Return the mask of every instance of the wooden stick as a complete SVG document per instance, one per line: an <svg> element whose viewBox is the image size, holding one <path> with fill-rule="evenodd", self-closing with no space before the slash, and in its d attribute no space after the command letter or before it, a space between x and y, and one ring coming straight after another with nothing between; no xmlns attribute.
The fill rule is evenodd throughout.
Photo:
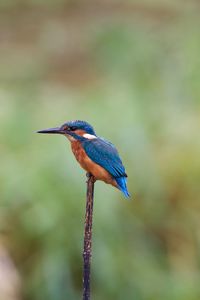
<svg viewBox="0 0 200 300"><path fill-rule="evenodd" d="M87 173L88 180L87 181L87 191L86 206L85 221L84 242L83 259L84 263L83 270L83 300L89 300L90 298L90 265L92 249L92 228L93 208L94 188L95 179L91 174Z"/></svg>

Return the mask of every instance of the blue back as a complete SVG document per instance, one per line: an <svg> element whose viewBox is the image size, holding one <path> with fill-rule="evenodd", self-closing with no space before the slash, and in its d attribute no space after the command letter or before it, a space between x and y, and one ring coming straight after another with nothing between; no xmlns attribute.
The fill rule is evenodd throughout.
<svg viewBox="0 0 200 300"><path fill-rule="evenodd" d="M119 189L123 192L126 197L130 197L126 186L126 179L127 175L126 174L125 169L120 158L117 150L114 145L107 141L101 138L95 138L97 139L92 139L90 140L86 139L82 141L82 145L86 153L92 161L93 161L102 167L110 173L112 177L116 180Z"/></svg>
<svg viewBox="0 0 200 300"><path fill-rule="evenodd" d="M127 177L124 166L123 165L118 153L116 149L113 145L106 141L100 138L95 138L97 139L87 140L89 139L82 141L82 145L86 153L92 160L93 161L101 166L109 172L114 178L119 177Z"/></svg>

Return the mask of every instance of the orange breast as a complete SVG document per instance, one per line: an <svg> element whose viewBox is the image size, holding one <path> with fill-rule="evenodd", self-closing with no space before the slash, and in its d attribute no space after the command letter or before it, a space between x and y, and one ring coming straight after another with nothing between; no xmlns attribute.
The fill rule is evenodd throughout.
<svg viewBox="0 0 200 300"><path fill-rule="evenodd" d="M101 180L116 187L117 186L116 182L108 172L103 168L99 165L92 161L87 155L85 151L82 147L80 142L79 141L75 141L71 143L72 150L77 160L83 169L92 174L97 180Z"/></svg>

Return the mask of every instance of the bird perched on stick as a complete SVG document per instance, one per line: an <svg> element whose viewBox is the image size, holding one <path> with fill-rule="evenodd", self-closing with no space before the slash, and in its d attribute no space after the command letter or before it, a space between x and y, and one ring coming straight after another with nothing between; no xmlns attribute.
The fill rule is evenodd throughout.
<svg viewBox="0 0 200 300"><path fill-rule="evenodd" d="M110 184L122 191L125 196L128 197L130 196L126 185L127 179L127 175L124 167L120 158L117 150L113 144L101 137L97 136L92 126L88 123L84 121L77 120L64 123L61 127L47 129L38 131L38 133L49 134L61 134L66 136L71 143L71 147L76 159L79 163L83 169L94 176L96 180L101 180L108 184Z"/></svg>

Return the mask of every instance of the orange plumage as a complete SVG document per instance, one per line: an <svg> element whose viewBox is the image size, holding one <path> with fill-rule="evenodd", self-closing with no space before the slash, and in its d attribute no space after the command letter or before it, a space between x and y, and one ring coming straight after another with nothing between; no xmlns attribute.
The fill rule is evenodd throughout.
<svg viewBox="0 0 200 300"><path fill-rule="evenodd" d="M71 143L71 147L74 155L76 159L79 163L83 169L92 174L97 180L101 180L116 187L117 187L117 183L107 171L99 165L92 161L87 155L81 145L81 142L79 141L72 141Z"/></svg>

